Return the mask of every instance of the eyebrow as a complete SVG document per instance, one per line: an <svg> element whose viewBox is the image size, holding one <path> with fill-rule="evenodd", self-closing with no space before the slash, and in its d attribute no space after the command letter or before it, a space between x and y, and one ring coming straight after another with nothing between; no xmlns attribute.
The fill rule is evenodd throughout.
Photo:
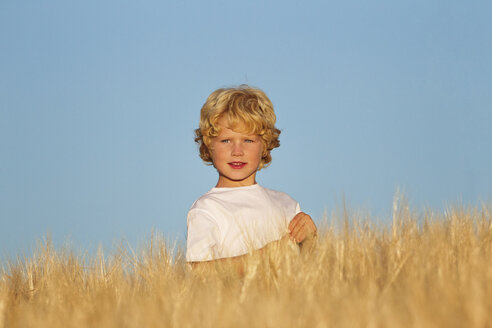
<svg viewBox="0 0 492 328"><path fill-rule="evenodd" d="M246 136L259 136L259 134L252 132L253 133L245 132L247 133L242 132L238 132L234 131L233 132ZM220 133L223 133L223 131L220 131Z"/></svg>

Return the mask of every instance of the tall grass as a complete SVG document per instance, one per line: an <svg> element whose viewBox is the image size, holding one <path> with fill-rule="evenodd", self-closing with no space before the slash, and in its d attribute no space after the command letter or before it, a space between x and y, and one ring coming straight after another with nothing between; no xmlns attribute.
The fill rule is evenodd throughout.
<svg viewBox="0 0 492 328"><path fill-rule="evenodd" d="M253 254L245 260L244 275L239 275L236 269L228 263L219 263L210 273L193 271L184 262L184 250L168 245L162 238L154 237L141 251L135 252L126 246L117 247L110 255L84 256L65 249L55 250L48 240L31 257L8 263L0 273L0 327L256 327L492 327L492 228L491 205L478 208L454 208L442 213L414 213L404 206L395 206L392 225L375 225L370 218L345 212L339 217L332 217L320 231L316 244L301 250L287 241L274 245L264 252Z"/></svg>

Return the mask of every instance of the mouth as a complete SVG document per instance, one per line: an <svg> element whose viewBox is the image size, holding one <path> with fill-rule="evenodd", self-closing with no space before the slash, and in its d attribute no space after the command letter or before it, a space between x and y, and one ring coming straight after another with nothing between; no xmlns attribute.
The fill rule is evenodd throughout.
<svg viewBox="0 0 492 328"><path fill-rule="evenodd" d="M228 164L231 168L236 169L240 169L244 167L247 163L243 162L229 162Z"/></svg>

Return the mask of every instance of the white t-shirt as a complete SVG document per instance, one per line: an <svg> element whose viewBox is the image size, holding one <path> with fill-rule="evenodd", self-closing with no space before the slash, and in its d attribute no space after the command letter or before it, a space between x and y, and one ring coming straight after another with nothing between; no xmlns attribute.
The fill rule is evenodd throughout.
<svg viewBox="0 0 492 328"><path fill-rule="evenodd" d="M280 239L287 234L288 225L295 215L301 211L298 203L285 193L265 188L257 184L249 186L228 188L213 188L208 192L195 201L188 213L187 220L187 243L186 260L190 262L207 261L221 258L232 257L246 254L250 251L262 248L269 243Z"/></svg>

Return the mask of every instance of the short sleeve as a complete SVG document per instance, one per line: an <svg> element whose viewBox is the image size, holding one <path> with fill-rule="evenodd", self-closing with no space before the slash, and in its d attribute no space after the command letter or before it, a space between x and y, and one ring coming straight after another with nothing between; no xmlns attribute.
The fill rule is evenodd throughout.
<svg viewBox="0 0 492 328"><path fill-rule="evenodd" d="M218 244L220 233L218 226L213 218L205 211L198 209L192 209L188 212L187 221L187 243L186 260L189 262L195 262L212 260L218 258Z"/></svg>

